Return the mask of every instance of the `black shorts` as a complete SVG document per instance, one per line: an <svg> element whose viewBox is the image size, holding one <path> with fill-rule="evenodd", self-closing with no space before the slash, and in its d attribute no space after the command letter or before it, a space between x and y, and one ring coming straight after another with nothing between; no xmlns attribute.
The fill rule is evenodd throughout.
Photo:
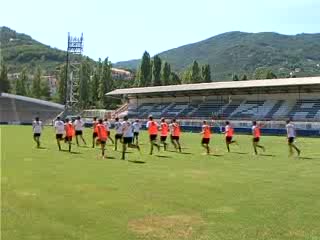
<svg viewBox="0 0 320 240"><path fill-rule="evenodd" d="M63 138L63 134L56 134L56 139L58 140L62 140Z"/></svg>
<svg viewBox="0 0 320 240"><path fill-rule="evenodd" d="M139 132L134 132L134 137L135 137L139 136Z"/></svg>
<svg viewBox="0 0 320 240"><path fill-rule="evenodd" d="M115 139L122 139L122 136L124 135L120 134L115 134Z"/></svg>
<svg viewBox="0 0 320 240"><path fill-rule="evenodd" d="M131 144L133 140L133 138L131 137L123 137L123 143L126 144Z"/></svg>
<svg viewBox="0 0 320 240"><path fill-rule="evenodd" d="M34 135L32 136L36 137L40 137L41 135L41 133L34 133Z"/></svg>
<svg viewBox="0 0 320 240"><path fill-rule="evenodd" d="M294 141L294 137L289 137L288 139L288 143L293 143Z"/></svg>
<svg viewBox="0 0 320 240"><path fill-rule="evenodd" d="M106 144L106 140L99 140L101 139L98 140L100 144Z"/></svg>
<svg viewBox="0 0 320 240"><path fill-rule="evenodd" d="M160 136L160 140L161 142L165 142L167 138L167 136Z"/></svg>
<svg viewBox="0 0 320 240"><path fill-rule="evenodd" d="M75 133L76 136L81 135L83 135L83 131L81 130L76 130Z"/></svg>
<svg viewBox="0 0 320 240"><path fill-rule="evenodd" d="M254 139L253 137L253 142L259 142L260 141L260 137L255 137Z"/></svg>
<svg viewBox="0 0 320 240"><path fill-rule="evenodd" d="M155 141L157 139L157 135L155 134L151 134L150 136L149 134L150 141Z"/></svg>
<svg viewBox="0 0 320 240"><path fill-rule="evenodd" d="M72 139L72 136L66 136L65 139L65 141L70 141L71 143Z"/></svg>
<svg viewBox="0 0 320 240"><path fill-rule="evenodd" d="M179 140L180 137L178 136L171 136L171 139L174 140Z"/></svg>
<svg viewBox="0 0 320 240"><path fill-rule="evenodd" d="M227 143L231 143L232 142L232 138L234 137L230 136L226 136L226 141Z"/></svg>
<svg viewBox="0 0 320 240"><path fill-rule="evenodd" d="M210 142L210 138L202 138L202 139L201 143L204 144L209 144Z"/></svg>
<svg viewBox="0 0 320 240"><path fill-rule="evenodd" d="M92 134L93 138L94 138L98 137L98 133L97 132L93 132L93 136Z"/></svg>

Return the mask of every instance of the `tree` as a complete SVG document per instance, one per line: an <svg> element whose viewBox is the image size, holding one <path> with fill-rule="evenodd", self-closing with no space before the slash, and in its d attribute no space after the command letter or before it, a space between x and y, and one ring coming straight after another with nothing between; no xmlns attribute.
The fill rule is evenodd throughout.
<svg viewBox="0 0 320 240"><path fill-rule="evenodd" d="M41 85L41 98L42 98L46 100L50 100L51 98L51 93L50 89L49 82L47 79L43 79L41 82L40 87Z"/></svg>
<svg viewBox="0 0 320 240"><path fill-rule="evenodd" d="M248 75L244 74L241 79L243 81L248 80L247 76Z"/></svg>
<svg viewBox="0 0 320 240"><path fill-rule="evenodd" d="M234 74L232 78L233 81L239 81L239 78L237 74Z"/></svg>
<svg viewBox="0 0 320 240"><path fill-rule="evenodd" d="M41 96L41 79L42 73L41 75L41 70L42 69L38 68L37 67L35 75L32 81L31 94L32 96L36 98L40 98Z"/></svg>
<svg viewBox="0 0 320 240"><path fill-rule="evenodd" d="M170 85L173 83L170 81L171 71L171 67L169 63L165 62L164 61L164 65L163 67L161 76L162 84L163 85Z"/></svg>
<svg viewBox="0 0 320 240"><path fill-rule="evenodd" d="M88 58L82 62L80 68L80 74L79 93L79 103L81 108L85 108L89 106L90 100L90 83L89 85L91 73L91 67Z"/></svg>
<svg viewBox="0 0 320 240"><path fill-rule="evenodd" d="M187 84L192 83L192 74L190 69L186 69L182 74L181 77L182 83Z"/></svg>
<svg viewBox="0 0 320 240"><path fill-rule="evenodd" d="M102 69L103 65L101 61L101 59L100 57L97 65L94 71L92 79L91 90L91 98L93 105L95 105L96 106L100 98L99 97L99 92L100 80L102 76Z"/></svg>
<svg viewBox="0 0 320 240"><path fill-rule="evenodd" d="M152 85L155 86L161 86L161 67L162 63L160 58L157 54L156 57L155 55L153 59L152 76Z"/></svg>
<svg viewBox="0 0 320 240"><path fill-rule="evenodd" d="M60 67L60 71L58 75L58 101L61 103L65 103L66 87L66 64L64 64Z"/></svg>
<svg viewBox="0 0 320 240"><path fill-rule="evenodd" d="M112 70L111 72L112 65L111 62L110 62L107 57L104 61L102 71L102 76L100 80L99 94L100 104L101 107L105 107L106 105L105 93L110 92L113 88Z"/></svg>
<svg viewBox="0 0 320 240"><path fill-rule="evenodd" d="M170 80L169 78L170 85L176 85L181 84L181 81L179 77L176 73L172 72L170 74Z"/></svg>
<svg viewBox="0 0 320 240"><path fill-rule="evenodd" d="M256 79L273 79L278 77L272 72L273 71L267 68L261 67L255 70L254 77Z"/></svg>
<svg viewBox="0 0 320 240"><path fill-rule="evenodd" d="M19 95L26 96L27 92L27 87L26 87L28 80L27 72L26 68L24 68L21 73L18 79L17 78L16 87L16 94Z"/></svg>
<svg viewBox="0 0 320 240"><path fill-rule="evenodd" d="M202 80L203 82L207 82L207 83L211 82L211 74L210 65L208 64L204 64L206 65L202 66L201 70L202 74Z"/></svg>
<svg viewBox="0 0 320 240"><path fill-rule="evenodd" d="M10 88L10 83L8 79L7 67L6 66L3 61L1 61L0 68L0 92L9 92Z"/></svg>
<svg viewBox="0 0 320 240"><path fill-rule="evenodd" d="M146 51L145 51L142 58L140 69L140 77L138 86L141 87L149 86L150 85L151 75L151 62L149 53Z"/></svg>
<svg viewBox="0 0 320 240"><path fill-rule="evenodd" d="M266 79L276 79L277 77L270 69L266 74Z"/></svg>
<svg viewBox="0 0 320 240"><path fill-rule="evenodd" d="M198 62L195 60L193 63L191 70L191 82L194 83L200 83L201 81L200 68Z"/></svg>

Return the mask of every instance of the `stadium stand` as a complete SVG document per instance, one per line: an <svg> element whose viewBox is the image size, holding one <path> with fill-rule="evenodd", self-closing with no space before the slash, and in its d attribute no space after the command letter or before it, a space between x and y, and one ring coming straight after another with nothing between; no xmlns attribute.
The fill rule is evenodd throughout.
<svg viewBox="0 0 320 240"><path fill-rule="evenodd" d="M63 105L59 104L27 97L4 93L0 93L0 124L30 124L37 115L44 123L51 123L52 119L54 119L57 115L63 111L64 107Z"/></svg>

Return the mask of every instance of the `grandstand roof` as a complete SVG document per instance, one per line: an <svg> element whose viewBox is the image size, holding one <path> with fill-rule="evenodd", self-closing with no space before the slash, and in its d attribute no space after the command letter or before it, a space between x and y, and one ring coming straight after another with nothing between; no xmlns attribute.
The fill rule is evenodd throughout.
<svg viewBox="0 0 320 240"><path fill-rule="evenodd" d="M64 109L64 105L43 100L41 100L33 98L17 95L5 93L0 93L0 98L8 98L16 100L24 101L27 102L34 103L50 107L57 108L62 110Z"/></svg>
<svg viewBox="0 0 320 240"><path fill-rule="evenodd" d="M320 92L320 77L306 77L304 78L294 78L276 79L256 80L240 81L218 82L206 83L163 86L152 87L134 88L118 89L108 93L106 93L106 96L110 96L125 95L129 97L135 97L133 96L143 95L147 97L168 95L172 96L179 95L190 95L202 93L227 94L225 93L234 94L246 93L248 94L263 90L267 93L284 92L295 92L302 91L315 92Z"/></svg>

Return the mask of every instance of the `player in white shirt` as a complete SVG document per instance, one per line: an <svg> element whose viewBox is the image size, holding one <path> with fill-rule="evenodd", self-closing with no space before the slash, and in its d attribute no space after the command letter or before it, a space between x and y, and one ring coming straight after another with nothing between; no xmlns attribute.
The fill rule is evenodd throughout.
<svg viewBox="0 0 320 240"><path fill-rule="evenodd" d="M116 116L114 125L116 133L115 134L115 151L117 151L117 145L119 139L121 143L122 141L122 137L123 133L122 128L122 123L120 122L118 116L117 118Z"/></svg>
<svg viewBox="0 0 320 240"><path fill-rule="evenodd" d="M75 129L75 133L77 146L79 146L78 136L80 136L80 137L85 145L86 145L86 142L84 138L83 137L84 123L83 119L82 121L79 115L76 120L75 120L73 124Z"/></svg>
<svg viewBox="0 0 320 240"><path fill-rule="evenodd" d="M293 153L293 149L295 149L298 155L299 157L301 152L301 151L294 143L295 138L296 136L296 132L294 124L289 120L287 120L286 123L287 138L288 142L290 157Z"/></svg>
<svg viewBox="0 0 320 240"><path fill-rule="evenodd" d="M111 127L111 123L107 120L109 119L105 118L103 124L105 127L107 132L108 138L112 143L113 144L114 144L114 140L112 139L110 129Z"/></svg>
<svg viewBox="0 0 320 240"><path fill-rule="evenodd" d="M43 129L42 121L39 120L39 117L36 117L32 124L33 132L33 138L34 140L37 144L37 148L40 148L40 139L41 133Z"/></svg>
<svg viewBox="0 0 320 240"><path fill-rule="evenodd" d="M141 125L138 119L132 124L133 126L133 144L135 141L137 145L138 143L138 139L141 126Z"/></svg>
<svg viewBox="0 0 320 240"><path fill-rule="evenodd" d="M123 138L122 142L123 146L122 153L122 160L125 160L125 153L128 145L129 148L135 148L139 150L140 152L140 146L139 148L138 144L133 144L133 135L134 137L133 130L133 125L132 123L128 121L128 117L126 116L124 116L124 121L120 124L122 124L121 130L122 128L122 134Z"/></svg>
<svg viewBox="0 0 320 240"><path fill-rule="evenodd" d="M63 139L63 135L65 132L65 127L64 122L59 118L61 117L57 117L56 121L54 122L54 126L56 135L56 139L59 150L61 150L61 146L60 141L64 140Z"/></svg>

